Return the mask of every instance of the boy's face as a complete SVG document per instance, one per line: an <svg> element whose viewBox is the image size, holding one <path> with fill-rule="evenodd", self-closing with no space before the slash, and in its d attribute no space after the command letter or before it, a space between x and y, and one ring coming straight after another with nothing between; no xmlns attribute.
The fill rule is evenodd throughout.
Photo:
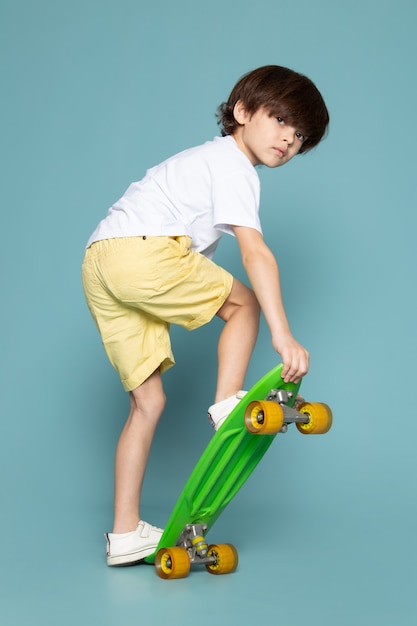
<svg viewBox="0 0 417 626"><path fill-rule="evenodd" d="M261 164L271 168L278 167L286 163L298 153L305 139L300 131L286 124L283 118L272 116L263 108L259 109L253 114L248 114L243 104L240 100L236 105L234 111L235 119L240 125L233 135L239 147L248 157L254 166Z"/></svg>

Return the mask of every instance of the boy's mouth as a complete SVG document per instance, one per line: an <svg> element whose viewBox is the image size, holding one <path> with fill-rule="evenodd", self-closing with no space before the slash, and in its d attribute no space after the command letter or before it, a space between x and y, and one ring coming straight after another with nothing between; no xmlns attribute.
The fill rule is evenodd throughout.
<svg viewBox="0 0 417 626"><path fill-rule="evenodd" d="M280 158L284 157L285 156L287 151L279 148L274 148L275 151Z"/></svg>

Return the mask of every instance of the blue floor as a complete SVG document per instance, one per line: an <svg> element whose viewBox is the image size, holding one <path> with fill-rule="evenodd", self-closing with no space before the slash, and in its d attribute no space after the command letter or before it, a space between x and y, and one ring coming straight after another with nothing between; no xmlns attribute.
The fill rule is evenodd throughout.
<svg viewBox="0 0 417 626"><path fill-rule="evenodd" d="M105 564L103 539L100 526L109 513L108 503L92 498L83 502L81 498L66 499L64 492L51 497L47 518L40 515L42 491L28 493L27 517L14 524L2 544L0 621L6 626L61 626L96 623L102 626L117 626L124 623L169 624L266 624L270 621L287 626L301 626L309 623L324 626L415 626L417 614L415 587L416 577L415 524L404 523L404 508L376 506L365 489L357 494L355 507L341 504L340 489L347 489L333 478L343 467L344 460L333 463L332 473L326 476L321 468L315 478L320 484L307 485L304 462L298 457L298 466L291 466L290 454L298 447L307 450L304 437L299 444L295 435L287 435L289 444L272 450L208 535L210 542L234 542L239 552L239 567L234 574L216 577L201 569L192 570L187 579L165 581L158 578L152 565L141 565L129 568L110 569ZM166 507L147 506L148 517L161 526L169 512ZM258 483L261 479L263 492L270 490L270 500L259 494ZM82 514L77 521L71 510ZM285 480L286 490L277 478ZM333 498L338 507L331 507Z"/></svg>

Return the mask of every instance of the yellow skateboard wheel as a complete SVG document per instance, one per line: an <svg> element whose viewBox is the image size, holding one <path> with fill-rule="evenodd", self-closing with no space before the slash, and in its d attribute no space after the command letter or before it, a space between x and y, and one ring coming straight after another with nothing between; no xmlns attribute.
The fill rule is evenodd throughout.
<svg viewBox="0 0 417 626"><path fill-rule="evenodd" d="M161 548L158 552L155 559L155 567L157 575L161 578L166 579L176 579L185 577L188 575L190 568L190 560L188 552L184 547L172 547L170 548Z"/></svg>
<svg viewBox="0 0 417 626"><path fill-rule="evenodd" d="M308 423L297 423L296 425L299 431L304 434L323 434L329 431L332 425L332 412L329 406L324 403L311 403L305 402L296 408L299 412L308 415L309 419Z"/></svg>
<svg viewBox="0 0 417 626"><path fill-rule="evenodd" d="M205 566L208 572L215 575L219 575L231 573L235 571L238 565L238 554L236 548L231 544L211 544L208 549L207 557L215 557L215 562L206 564Z"/></svg>
<svg viewBox="0 0 417 626"><path fill-rule="evenodd" d="M284 422L284 414L281 405L273 401L252 401L246 408L244 416L245 424L248 431L255 434L277 434L281 429Z"/></svg>

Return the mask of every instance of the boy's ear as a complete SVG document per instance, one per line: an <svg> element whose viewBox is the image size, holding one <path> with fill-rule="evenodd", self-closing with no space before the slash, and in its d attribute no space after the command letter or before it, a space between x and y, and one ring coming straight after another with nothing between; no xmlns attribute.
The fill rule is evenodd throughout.
<svg viewBox="0 0 417 626"><path fill-rule="evenodd" d="M236 121L238 124L243 125L247 122L250 117L250 116L247 111L244 103L240 100L238 100L235 105L233 111L234 117Z"/></svg>

